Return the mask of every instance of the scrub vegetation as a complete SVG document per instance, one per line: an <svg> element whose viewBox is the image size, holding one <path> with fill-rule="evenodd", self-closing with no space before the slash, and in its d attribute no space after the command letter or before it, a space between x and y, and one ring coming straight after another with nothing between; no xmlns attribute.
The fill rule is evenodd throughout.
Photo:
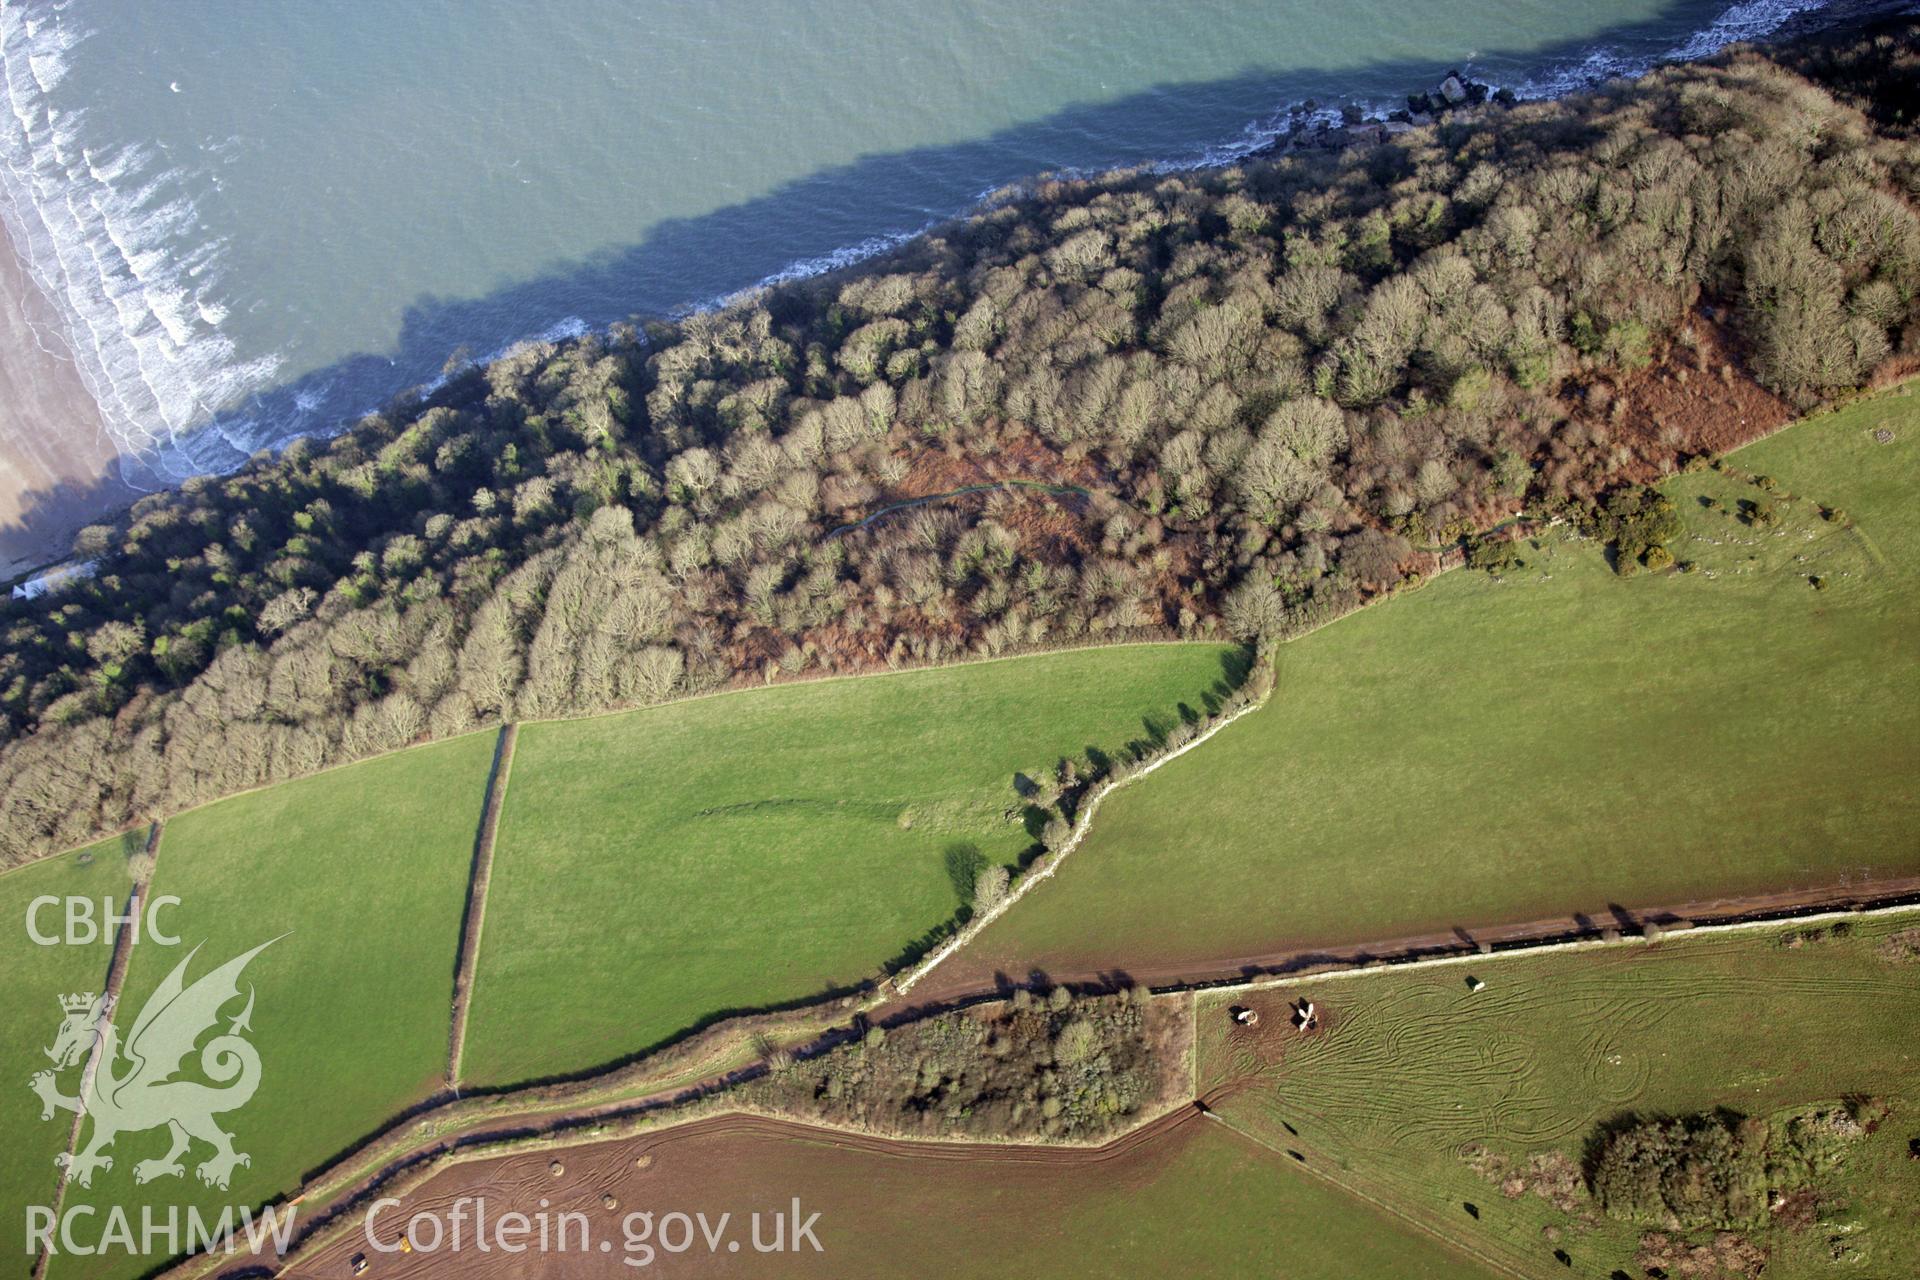
<svg viewBox="0 0 1920 1280"><path fill-rule="evenodd" d="M1635 546L1552 527L1503 546L1511 564L1453 573L1277 649L1277 689L1266 707L1107 803L1076 856L990 926L955 964L967 974L1082 973L1120 964L1155 973L1299 948L1591 913L1920 874L1920 803L1907 781L1920 767L1920 596L1915 576L1920 553L1920 387L1908 386L1808 420L1634 500L1670 513L1669 566L1621 576ZM1774 518L1758 525L1748 512L1764 505Z"/></svg>
<svg viewBox="0 0 1920 1280"><path fill-rule="evenodd" d="M467 367L327 439L147 499L77 541L91 573L41 598L0 603L0 867L0 916L45 893L116 900L148 874L189 947L135 947L120 1004L131 1015L196 944L202 969L266 940L238 1015L266 1065L228 1188L142 1167L161 1135L129 1133L67 1205L262 1204L442 1095L589 1072L742 1010L837 1009L1079 849L954 960L977 975L1104 967L1118 990L1080 997L1040 979L1002 1001L855 1032L797 1061L769 1039L730 1099L851 1129L844 1144L794 1139L785 1118L707 1134L763 1156L691 1167L709 1181L801 1172L854 1215L882 1176L900 1222L964 1202L967 1223L851 1242L897 1270L922 1256L974 1270L1096 1273L1188 1256L1220 1273L1269 1271L1276 1255L1328 1273L1738 1276L1916 1272L1919 937L1910 917L1872 918L1315 979L1311 989L1154 997L1118 972L1509 918L1914 872L1920 393L1920 145L1906 113L1918 24L1880 40L1772 56L1746 49L1557 103L1479 103L1340 151L1286 150L1217 170L1036 181L864 268ZM106 979L106 946L41 948L0 937L0 1073L38 1070L55 1003ZM520 723L493 847L459 1080L449 1080L450 1005L496 724ZM44 1201L67 1129L18 1088L0 1103L0 1205ZM1273 702L1086 820L1082 800L1272 690ZM59 1256L52 1280L128 1275L154 1260ZM135 823L168 814L157 867ZM998 1228L1018 1214L1049 1224L1037 1241Z"/></svg>
<svg viewBox="0 0 1920 1280"><path fill-rule="evenodd" d="M1115 995L1075 997L1063 987L1041 997L1022 989L1005 1004L924 1018L893 1028L871 1027L856 1041L804 1062L776 1060L768 1077L741 1090L738 1100L823 1123L900 1136L968 1137L1018 1141L1098 1141L1184 1099L1188 1012L1184 998L1154 999L1144 987Z"/></svg>
<svg viewBox="0 0 1920 1280"><path fill-rule="evenodd" d="M1568 953L1508 957L1418 971L1348 975L1269 993L1202 996L1197 1007L1200 1089L1222 1091L1214 1109L1232 1128L1297 1154L1296 1165L1394 1210L1457 1247L1520 1276L1654 1274L1708 1278L1915 1274L1920 1258L1910 1207L1920 1195L1916 1074L1920 1026L1912 1016L1920 979L1885 956L1885 941L1912 923L1896 916L1687 937ZM1286 1018L1291 1000L1315 1000L1320 1028L1301 1034ZM1256 1027L1234 1024L1227 1011L1244 1005L1261 1013Z"/></svg>
<svg viewBox="0 0 1920 1280"><path fill-rule="evenodd" d="M1179 741L1206 712L1233 701L1248 662L1238 646L1149 643L743 692L606 717L522 725L499 830L461 1083L497 1086L594 1069L737 1008L818 1000L823 985L862 984L968 915L985 886L1004 885L1083 788ZM263 942L223 1020L244 1020L262 1063L258 1093L222 1120L247 1158L223 1188L202 1184L195 1166L211 1152L196 1144L181 1175L139 1181L139 1166L166 1153L166 1129L121 1133L86 1187L68 1186L66 1205L85 1209L249 1206L300 1193L306 1178L429 1100L446 1096L454 970L496 735L482 731L216 801L166 821L156 862L145 853L146 829L0 875L6 986L0 1005L9 1047L0 1061L23 1085L0 1099L0 1134L9 1144L0 1202L17 1234L27 1205L50 1204L73 1117L44 1121L26 1079L43 1068L68 995L105 989L111 940L39 947L23 928L34 897L63 899L35 916L42 930L62 930L66 896L89 897L97 921L147 873L177 942L136 944L114 1021L124 1035L171 970L193 951L188 982ZM1142 1012L1094 1003L1071 1031L1054 1007L1018 1022L1030 1080L995 1079L979 1105L982 1125L1018 1104L1026 1129L1075 1138L1103 1132L1161 1094L1149 1042L1172 1033ZM53 1277L118 1277L153 1262L116 1256L54 1258ZM58 1080L71 1093L78 1066Z"/></svg>
<svg viewBox="0 0 1920 1280"><path fill-rule="evenodd" d="M85 530L77 548L97 573L69 590L0 606L0 860L17 861L248 786L492 722L639 704L743 681L924 662L1135 634L1277 638L1341 613L1404 580L1428 545L1449 544L1528 505L1575 514L1696 454L1718 452L1914 354L1920 301L1920 152L1887 102L1900 80L1870 58L1816 65L1849 101L1749 50L1557 103L1478 107L1340 154L1296 150L1217 170L1036 182L856 273L782 287L715 312L517 352L323 440L142 500L118 523ZM1067 487L981 489L828 536L889 504L1011 478Z"/></svg>

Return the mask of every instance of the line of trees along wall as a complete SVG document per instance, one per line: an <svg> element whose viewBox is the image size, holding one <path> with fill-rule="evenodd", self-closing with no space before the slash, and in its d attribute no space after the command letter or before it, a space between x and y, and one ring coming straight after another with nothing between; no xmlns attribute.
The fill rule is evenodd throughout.
<svg viewBox="0 0 1920 1280"><path fill-rule="evenodd" d="M82 534L95 579L0 612L0 857L13 862L230 791L484 723L641 703L762 676L926 661L1131 634L1274 636L1342 611L1401 580L1417 545L1458 536L1528 504L1578 507L1709 445L1697 423L1653 420L1635 388L1684 385L1699 406L1811 405L1920 350L1920 149L1878 97L1915 41L1905 28L1893 44L1825 54L1818 68L1869 111L1751 51L1565 103L1491 109L1337 154L1298 151L1229 169L1049 182L925 238L857 275L785 287L713 314L518 352L347 431L141 501L123 520ZM1090 500L1007 490L909 511L831 541L822 535L891 500L1014 474L1091 490Z"/></svg>

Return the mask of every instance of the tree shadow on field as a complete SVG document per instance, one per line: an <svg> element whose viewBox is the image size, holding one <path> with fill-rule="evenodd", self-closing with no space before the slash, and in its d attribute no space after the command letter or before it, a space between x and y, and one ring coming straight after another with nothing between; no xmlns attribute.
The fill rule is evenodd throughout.
<svg viewBox="0 0 1920 1280"><path fill-rule="evenodd" d="M1247 682L1251 676L1258 660L1257 655L1250 647L1241 646L1224 652L1221 656L1222 679L1211 692L1222 698L1229 696Z"/></svg>
<svg viewBox="0 0 1920 1280"><path fill-rule="evenodd" d="M944 851L943 863L962 910L970 908L980 876L989 866L987 857L974 842L961 841L950 843Z"/></svg>
<svg viewBox="0 0 1920 1280"><path fill-rule="evenodd" d="M1132 739L1127 743L1127 748L1137 760L1155 754L1164 748L1167 739L1175 724L1160 716L1148 715L1140 718L1144 736Z"/></svg>
<svg viewBox="0 0 1920 1280"><path fill-rule="evenodd" d="M929 226L929 209L957 217L977 205L982 193L1025 182L1049 170L1089 171L1199 156L1196 127L1230 140L1252 121L1281 121L1292 104L1349 100L1357 73L1400 94L1429 91L1450 68L1454 59L1438 56L1247 72L1206 81L1164 83L1112 100L1081 103L977 138L868 155L805 175L733 205L650 226L635 243L595 251L545 274L472 299L425 294L406 309L395 339L382 350L354 354L261 392L185 437L177 451L202 472L230 471L247 459L235 439L257 449L279 449L301 434L324 434L349 424L371 404L402 393L437 378L456 350L487 352L575 317L596 328L636 316L661 316L745 290L801 261L821 260L875 234L915 232ZM1675 24L1705 24L1711 12L1696 0L1666 0L1655 14L1547 44L1489 45L1478 52L1482 60L1516 59L1532 67L1578 66L1597 44L1655 57L1671 45ZM0 527L0 538L76 526L78 509L105 513L134 500L112 464L104 477L65 480L22 496L20 521ZM1548 123L1515 126L1555 145L1588 141L1593 131L1581 125ZM931 255L923 239L871 261L876 269L918 269ZM485 386L457 376L430 398L439 403L478 403ZM1407 165L1403 149L1386 143L1375 149L1376 169L1383 182ZM137 457L118 460L139 490L170 486Z"/></svg>
<svg viewBox="0 0 1920 1280"><path fill-rule="evenodd" d="M230 434L276 449L292 438L287 429L259 440L248 423L348 424L368 402L436 377L451 352L463 346L484 352L571 315L598 327L634 314L659 314L748 287L797 261L826 255L848 244L847 221L824 218L821 211L856 210L866 230L921 228L931 208L961 212L984 188L1025 180L1049 166L1094 166L1180 154L1189 140L1172 138L1168 99L1231 104L1235 124L1310 97L1337 103L1350 89L1353 66L1329 67L1257 71L1198 84L1162 85L1112 101L1082 104L976 139L869 155L818 171L738 204L651 227L635 243L605 250L473 300L424 295L408 308L393 342L382 350L358 353L273 387L200 429L186 447L209 470L230 468L243 458L226 440ZM133 500L113 465L101 476L72 478L21 495L21 518L0 536L77 524L76 511L109 511ZM610 1062L551 1080L583 1080L652 1054L729 1018L803 1006L873 990L875 979L862 976L756 1009L716 1009L655 1043L616 1046ZM1485 55L1522 54L1534 65L1577 62L1594 44L1635 45L1683 9L1677 0L1667 0L1649 21L1623 22L1572 40L1535 47L1484 50ZM1449 66L1443 59L1378 60L1365 67L1370 78L1412 92L1429 89ZM950 920L906 941L886 972L898 971L952 933ZM427 400L465 406L481 404L485 387L476 377L456 377ZM1593 140L1584 126L1553 123L1522 127L1548 144L1576 145ZM1238 649L1222 655L1223 697L1252 674L1254 655ZM872 264L874 270L911 269L930 260L932 248L918 242ZM1386 178L1407 160L1403 150L1387 144L1374 151L1375 172ZM1089 153L1128 138L1136 155ZM1037 838L1047 815L1029 807L1026 828ZM410 1109L368 1135L366 1143L407 1122ZM1274 973L1307 966L1306 960L1248 973ZM1164 730L1149 723L1150 746L1164 739ZM400 405L421 404L422 396L401 394ZM929 191L928 174L940 175L940 189ZM138 459L125 459L135 476L144 470ZM531 1081L484 1092L507 1092Z"/></svg>

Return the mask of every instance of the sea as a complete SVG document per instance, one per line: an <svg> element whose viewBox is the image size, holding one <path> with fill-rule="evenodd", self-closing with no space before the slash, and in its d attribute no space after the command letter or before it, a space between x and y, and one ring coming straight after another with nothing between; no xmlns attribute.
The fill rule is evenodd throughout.
<svg viewBox="0 0 1920 1280"><path fill-rule="evenodd" d="M578 333L631 316L685 313L758 285L853 263L1040 172L1229 163L1268 142L1302 104L1387 110L1455 68L1526 97L1543 97L1762 35L1819 4L1804 0L1014 0L0 0L0 216L33 277L56 304L61 331L120 451L123 479L145 488L235 467L255 451L337 428L401 391L526 339Z"/></svg>

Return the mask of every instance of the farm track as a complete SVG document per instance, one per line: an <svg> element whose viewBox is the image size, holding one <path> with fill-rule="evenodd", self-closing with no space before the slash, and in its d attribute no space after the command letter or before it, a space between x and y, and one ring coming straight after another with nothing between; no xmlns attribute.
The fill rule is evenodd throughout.
<svg viewBox="0 0 1920 1280"><path fill-rule="evenodd" d="M738 1111L702 1117L625 1138L602 1138L594 1141L622 1143L622 1166L636 1156L647 1158L680 1145L715 1139L756 1139L798 1142L887 1159L937 1162L949 1166L1039 1167L1064 1171L1123 1163L1178 1134L1204 1118L1209 1107L1233 1093L1233 1086L1222 1086L1196 1102L1179 1103L1102 1145L1055 1145L936 1140L890 1136L831 1127L788 1118ZM348 1214L340 1213L304 1232L286 1261L263 1270L263 1259L250 1259L242 1271L249 1275L270 1274L292 1276L311 1274L310 1261L339 1242L334 1226L354 1223ZM423 1192L440 1174L459 1166L463 1159L486 1160L493 1153L475 1152L434 1166L416 1182L384 1189L383 1194L406 1198L408 1214L446 1208L441 1196ZM448 1203L465 1192L457 1187L443 1197ZM190 1274L191 1263L167 1274ZM219 1274L236 1274L224 1267Z"/></svg>
<svg viewBox="0 0 1920 1280"><path fill-rule="evenodd" d="M1409 964L1492 955L1520 955L1600 939L1602 928L1635 929L1646 923L1714 930L1823 914L1920 905L1920 876L1872 884L1723 898L1637 912L1631 922L1610 914L1605 925L1579 917L1502 925L1475 933L1460 930L1329 949L1277 953L1160 973L1127 971L1126 982L1147 982L1159 995L1235 987L1275 976L1384 971ZM401 1194L419 1185L450 1160L485 1159L489 1148L529 1141L592 1141L601 1125L659 1114L720 1093L765 1072L757 1064L665 1090L558 1111L531 1091L527 1112L503 1112L469 1131L424 1140L353 1180L335 1196L313 1208L292 1255L304 1258L309 1245L323 1246L333 1227L377 1195ZM850 1148L911 1155L925 1147L942 1159L964 1159L968 1149L1003 1160L1030 1158L1037 1163L1113 1158L1202 1114L1198 1107L1179 1107L1100 1148L1065 1148L898 1139L736 1113L666 1125L660 1132L678 1134L701 1125L785 1126L816 1139L823 1133ZM856 1021L892 1025L1004 998L1010 987L998 984L875 1004L857 1013ZM1046 983L1110 990L1119 971L1109 969L1086 975L1047 975ZM828 1051L849 1039L848 1027L836 1026L793 1052L801 1060ZM203 1258L186 1260L161 1274L177 1277L233 1272ZM1210 1106L1250 1081L1235 1081L1198 1100ZM263 1274L260 1259L252 1259L249 1274Z"/></svg>
<svg viewBox="0 0 1920 1280"><path fill-rule="evenodd" d="M517 725L507 722L500 730L485 790L482 812L476 835L453 990L446 1085L457 1092L486 903L501 813L517 735Z"/></svg>
<svg viewBox="0 0 1920 1280"><path fill-rule="evenodd" d="M1696 900L1672 906L1635 909L1612 907L1606 911L1470 928L1464 927L1355 944L1278 950L1256 954L1045 972L1018 978L995 976L995 989L1031 985L1097 987L1143 983L1157 990L1220 988L1250 981L1447 957L1524 950L1600 937L1605 929L1633 935L1649 924L1665 928L1786 919L1817 911L1920 903L1920 875L1845 885ZM915 1004L960 1000L988 985L985 977L960 967L917 989Z"/></svg>
<svg viewBox="0 0 1920 1280"><path fill-rule="evenodd" d="M1191 1103L1175 1107L1101 1146L1037 1145L939 1141L883 1136L746 1113L732 1113L688 1122L663 1131L637 1144L642 1150L690 1139L720 1136L756 1136L799 1139L853 1152L963 1164L1017 1164L1074 1167L1096 1166L1120 1159L1202 1117L1202 1111Z"/></svg>

